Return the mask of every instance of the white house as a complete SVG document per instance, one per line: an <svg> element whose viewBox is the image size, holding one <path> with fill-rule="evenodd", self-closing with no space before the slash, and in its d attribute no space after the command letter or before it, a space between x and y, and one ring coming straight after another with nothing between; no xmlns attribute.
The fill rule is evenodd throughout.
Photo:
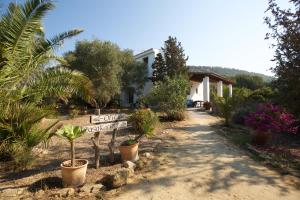
<svg viewBox="0 0 300 200"><path fill-rule="evenodd" d="M189 73L189 77L191 84L190 93L186 98L194 102L198 101L199 102L203 102L210 101L210 83L214 83L217 84L217 92L218 96L223 96L223 83L228 85L229 91L229 95L232 96L232 81L231 81L220 75L213 72L208 71L204 71L196 67L190 67L188 73ZM145 95L149 93L153 85L152 81L151 81L153 69L152 70L152 65L155 60L156 55L160 52L160 50L151 48L134 56L137 61L143 62L147 65L148 71L148 75L149 81L147 81L141 95ZM128 107L135 103L139 96L133 92L124 92L124 90L121 94L121 106Z"/></svg>

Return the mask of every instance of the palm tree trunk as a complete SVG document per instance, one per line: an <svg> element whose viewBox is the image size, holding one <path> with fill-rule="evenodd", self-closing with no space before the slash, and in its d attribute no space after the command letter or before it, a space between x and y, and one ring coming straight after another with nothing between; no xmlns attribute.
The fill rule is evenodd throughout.
<svg viewBox="0 0 300 200"><path fill-rule="evenodd" d="M72 139L71 144L71 166L74 167L75 167L75 149L74 142Z"/></svg>

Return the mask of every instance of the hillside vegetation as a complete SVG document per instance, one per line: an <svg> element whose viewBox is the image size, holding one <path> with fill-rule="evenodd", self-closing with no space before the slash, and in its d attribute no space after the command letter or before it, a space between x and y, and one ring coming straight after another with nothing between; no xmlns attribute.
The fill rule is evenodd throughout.
<svg viewBox="0 0 300 200"><path fill-rule="evenodd" d="M245 70L241 70L232 68L216 67L208 66L190 66L193 67L198 67L202 69L204 71L211 71L227 77L233 77L237 75L242 75L257 76L262 77L265 82L269 82L275 77L265 75L260 73L250 72Z"/></svg>

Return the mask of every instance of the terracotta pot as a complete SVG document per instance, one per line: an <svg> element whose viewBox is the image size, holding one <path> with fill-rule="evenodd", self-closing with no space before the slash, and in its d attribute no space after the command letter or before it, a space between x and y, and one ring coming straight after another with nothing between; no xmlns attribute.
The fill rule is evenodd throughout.
<svg viewBox="0 0 300 200"><path fill-rule="evenodd" d="M131 162L137 161L139 157L138 154L138 147L139 143L135 143L137 144L127 145L123 145L119 146L119 150L122 158L123 163L125 161L133 161Z"/></svg>
<svg viewBox="0 0 300 200"><path fill-rule="evenodd" d="M76 158L75 163L78 162L78 161L83 163L82 165L73 167L68 167L64 165L68 165L71 161L69 160L62 163L61 166L62 175L63 185L65 187L77 187L82 185L85 183L88 160L82 159L77 159Z"/></svg>
<svg viewBox="0 0 300 200"><path fill-rule="evenodd" d="M263 146L267 144L270 139L271 136L270 133L266 132L258 131L253 131L252 136L252 144L257 145Z"/></svg>

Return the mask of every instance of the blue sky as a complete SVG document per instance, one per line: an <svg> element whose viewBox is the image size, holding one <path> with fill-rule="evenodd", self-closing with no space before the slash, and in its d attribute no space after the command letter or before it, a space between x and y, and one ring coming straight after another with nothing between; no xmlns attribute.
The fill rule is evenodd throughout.
<svg viewBox="0 0 300 200"><path fill-rule="evenodd" d="M150 0L56 0L56 8L48 14L45 20L45 29L48 37L64 31L75 28L81 28L85 30L82 34L73 39L66 41L63 46L58 52L60 54L73 49L77 40L97 38L103 40L109 40L116 43L122 48L128 48L134 50L135 53L151 48L160 48L169 35L175 36L181 41L186 53L189 57L188 64L195 65L221 66L242 69L271 75L271 72L267 70L275 64L271 61L274 50L269 49L270 41L264 41L265 34L268 30L263 21L268 0ZM282 5L287 6L287 0L278 0ZM2 6L7 4L9 0L1 0ZM17 2L22 2L22 0L17 0Z"/></svg>

